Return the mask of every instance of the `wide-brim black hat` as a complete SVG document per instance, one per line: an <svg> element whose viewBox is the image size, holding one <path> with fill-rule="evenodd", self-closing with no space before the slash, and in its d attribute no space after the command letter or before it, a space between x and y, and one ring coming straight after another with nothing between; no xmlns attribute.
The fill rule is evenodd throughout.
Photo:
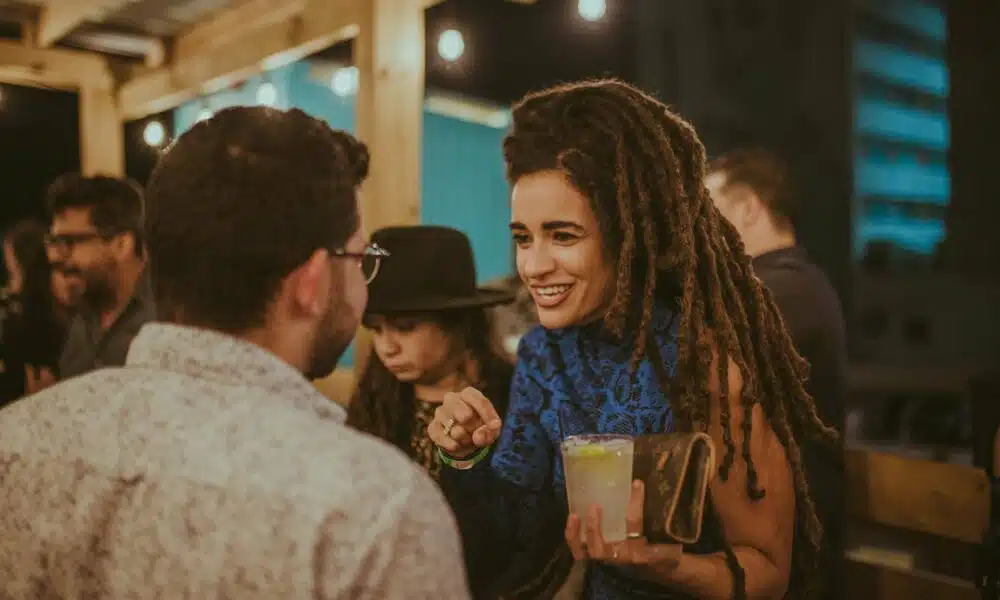
<svg viewBox="0 0 1000 600"><path fill-rule="evenodd" d="M423 226L399 226L384 228L373 233L371 241L389 252L389 256L382 259L376 277L369 285L369 297L366 314L385 314L463 309L494 306L512 302L515 295L507 291L477 286L475 264L471 245L467 236L453 227Z"/></svg>

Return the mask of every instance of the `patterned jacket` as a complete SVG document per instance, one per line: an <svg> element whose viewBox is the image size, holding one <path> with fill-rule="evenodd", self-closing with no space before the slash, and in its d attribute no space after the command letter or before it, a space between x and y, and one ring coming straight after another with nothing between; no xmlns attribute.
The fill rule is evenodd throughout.
<svg viewBox="0 0 1000 600"><path fill-rule="evenodd" d="M435 484L401 452L343 426L343 409L324 398L301 374L263 349L225 335L171 325L146 325L133 343L125 367L103 369L61 383L0 410L0 598L121 599L185 598L380 599L466 599L468 595L456 523Z"/></svg>

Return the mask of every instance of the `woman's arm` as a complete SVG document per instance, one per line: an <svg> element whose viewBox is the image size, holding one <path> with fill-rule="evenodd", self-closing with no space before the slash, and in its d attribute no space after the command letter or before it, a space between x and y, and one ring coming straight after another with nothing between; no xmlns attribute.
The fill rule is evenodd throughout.
<svg viewBox="0 0 1000 600"><path fill-rule="evenodd" d="M722 523L726 539L732 547L745 575L747 599L779 599L784 596L788 584L795 527L796 506L792 471L783 446L769 425L760 407L754 406L750 417L752 427L750 451L758 478L758 488L765 491L764 497L756 502L750 499L747 492L748 469L742 455L744 411L740 399L743 383L738 369L730 358L728 369L729 396L726 400L731 416L731 431L736 450L735 459L726 482L717 476L711 487L713 503ZM729 600L733 597L733 577L722 552L711 555L684 554L676 565L660 568L652 567L654 578L702 600ZM719 382L714 376L709 388L713 391L709 432L719 449L725 448L721 418L721 398ZM715 359L711 373L717 372Z"/></svg>
<svg viewBox="0 0 1000 600"><path fill-rule="evenodd" d="M477 545L488 545L497 575L497 587L506 592L519 588L518 597L540 597L526 591L545 587L550 579L558 579L569 564L553 564L553 558L561 554L568 560L568 553L557 552L563 544L563 525L566 519L565 508L554 496L551 481L554 449L540 421L540 412L546 392L533 373L534 360L523 349L511 385L510 401L501 431L489 461L484 460L466 472L443 466L440 482L463 528L471 531L479 540Z"/></svg>

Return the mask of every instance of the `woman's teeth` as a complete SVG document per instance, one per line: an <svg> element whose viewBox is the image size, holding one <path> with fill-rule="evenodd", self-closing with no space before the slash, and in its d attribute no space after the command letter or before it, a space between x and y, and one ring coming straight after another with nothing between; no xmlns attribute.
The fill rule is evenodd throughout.
<svg viewBox="0 0 1000 600"><path fill-rule="evenodd" d="M549 298L558 296L566 292L570 289L571 285L559 285L557 286L550 286L535 288L538 294L543 297L549 297Z"/></svg>

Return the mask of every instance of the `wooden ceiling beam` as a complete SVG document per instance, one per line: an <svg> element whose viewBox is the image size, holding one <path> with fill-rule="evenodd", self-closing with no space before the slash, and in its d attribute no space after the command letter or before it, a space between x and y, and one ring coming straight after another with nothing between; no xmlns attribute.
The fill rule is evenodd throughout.
<svg viewBox="0 0 1000 600"><path fill-rule="evenodd" d="M71 50L30 48L18 41L0 40L0 80L21 85L29 85L71 90L76 90L85 87L96 89L113 89L114 80L107 60L98 54Z"/></svg>
<svg viewBox="0 0 1000 600"><path fill-rule="evenodd" d="M42 7L38 20L34 41L41 48L48 48L70 33L80 25L89 20L98 21L108 12L117 9L125 4L130 0L50 0Z"/></svg>
<svg viewBox="0 0 1000 600"><path fill-rule="evenodd" d="M357 36L359 21L367 0L250 0L192 27L174 40L171 61L162 68L144 70L122 84L119 93L119 103L124 119L131 120L173 108L200 95L213 92L251 76L298 60L343 40ZM444 0L419 0L425 9Z"/></svg>

